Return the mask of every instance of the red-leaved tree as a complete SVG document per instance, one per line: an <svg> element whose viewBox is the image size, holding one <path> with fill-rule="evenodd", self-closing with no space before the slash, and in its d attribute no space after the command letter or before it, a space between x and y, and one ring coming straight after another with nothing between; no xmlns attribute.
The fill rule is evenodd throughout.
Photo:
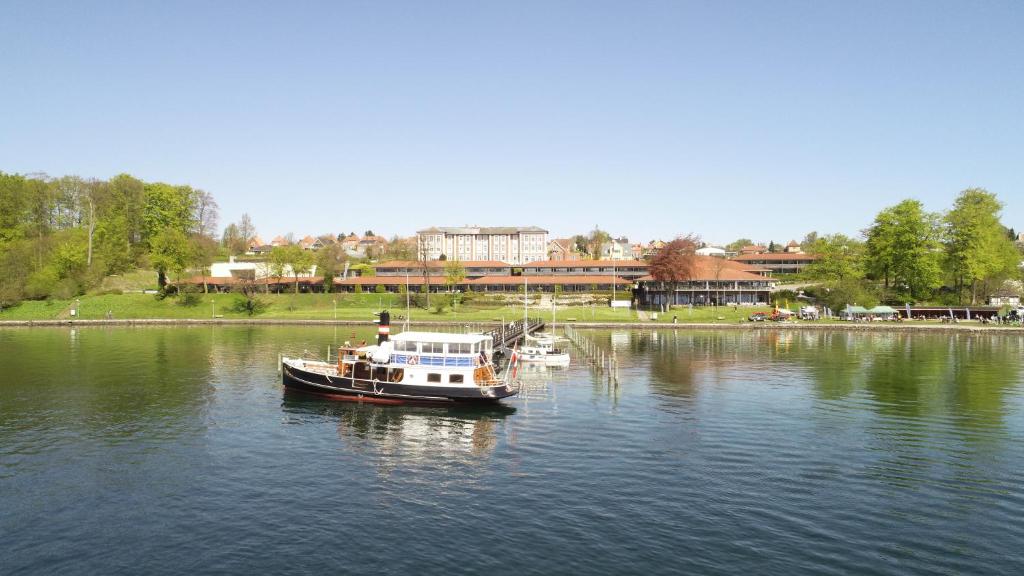
<svg viewBox="0 0 1024 576"><path fill-rule="evenodd" d="M651 260L649 270L654 279L669 285L672 292L672 302L677 304L677 288L679 283L690 281L695 273L697 264L697 257L695 252L698 247L699 238L691 234L679 237L664 245Z"/></svg>

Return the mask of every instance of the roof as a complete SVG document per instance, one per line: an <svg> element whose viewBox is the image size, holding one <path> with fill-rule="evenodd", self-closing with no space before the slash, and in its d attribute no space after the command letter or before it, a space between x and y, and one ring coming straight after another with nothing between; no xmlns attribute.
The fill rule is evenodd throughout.
<svg viewBox="0 0 1024 576"><path fill-rule="evenodd" d="M872 308L867 312L874 314L891 314L898 312L893 308L886 305L880 305Z"/></svg>
<svg viewBox="0 0 1024 576"><path fill-rule="evenodd" d="M762 254L742 254L733 258L732 261L755 261L762 260L767 261L790 260L804 260L809 261L818 259L819 255L800 253L764 253Z"/></svg>
<svg viewBox="0 0 1024 576"><path fill-rule="evenodd" d="M847 305L842 311L852 314L862 314L869 313L867 309L861 306L855 306Z"/></svg>
<svg viewBox="0 0 1024 576"><path fill-rule="evenodd" d="M428 260L426 263L429 268L443 268L450 262L458 262L465 268L495 267L506 268L510 268L512 265L499 261L466 261L444 260ZM422 268L423 262L419 261L401 261L398 260L379 263L373 266L378 269L385 268Z"/></svg>
<svg viewBox="0 0 1024 576"><path fill-rule="evenodd" d="M622 278L605 275L529 275L527 276L487 276L464 282L470 285L519 285L527 282L532 285L590 284L607 284L612 283L624 285L629 285L633 282Z"/></svg>
<svg viewBox="0 0 1024 576"><path fill-rule="evenodd" d="M748 271L749 267L743 265L737 262L709 256L696 256L695 267L691 281L776 281ZM639 279L639 281L655 281L652 274Z"/></svg>
<svg viewBox="0 0 1024 576"><path fill-rule="evenodd" d="M439 342L466 343L477 343L489 340L493 340L491 336L482 334L465 334L433 332L427 332L408 331L390 336L389 340L396 341Z"/></svg>
<svg viewBox="0 0 1024 576"><path fill-rule="evenodd" d="M468 227L431 227L417 232L420 233L435 233L442 232L448 234L506 234L529 233L547 233L547 230L534 226L529 226L521 227L517 226L505 227Z"/></svg>
<svg viewBox="0 0 1024 576"><path fill-rule="evenodd" d="M619 267L646 267L650 265L645 261L639 260L544 260L529 262L520 267L525 268L564 267L610 267L614 266Z"/></svg>
<svg viewBox="0 0 1024 576"><path fill-rule="evenodd" d="M338 285L402 285L407 283L406 276L356 276L345 279L335 279L333 284ZM429 285L447 285L448 283L444 275L429 275ZM416 287L424 284L424 279L422 275L409 275L407 284L411 287Z"/></svg>

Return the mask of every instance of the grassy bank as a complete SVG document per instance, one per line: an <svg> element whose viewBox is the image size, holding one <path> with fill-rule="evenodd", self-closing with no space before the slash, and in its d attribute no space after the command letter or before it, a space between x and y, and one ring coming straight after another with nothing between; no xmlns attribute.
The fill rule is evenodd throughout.
<svg viewBox="0 0 1024 576"><path fill-rule="evenodd" d="M272 320L341 320L372 321L375 313L383 309L390 309L396 321L406 314L405 296L397 294L281 294L258 295L268 306L263 313L250 317L247 313L234 311L233 307L239 296L234 294L199 294L197 305L183 306L178 298L157 299L153 295L129 293L87 295L71 300L26 301L17 306L0 310L0 321L57 320L102 320L108 317L117 320L152 319L202 320L214 318ZM680 324L744 324L748 316L756 311L769 312L769 307L680 307L666 313L658 313L656 320L651 313L598 305L559 306L557 314L558 323L641 323L655 325L671 324L675 316ZM413 321L472 322L507 321L522 318L522 305L503 305L492 303L475 305L468 304L438 312L412 307L410 316ZM530 309L531 315L550 320L552 310L535 306ZM822 320L814 324L838 323L838 321ZM77 316L70 315L72 308L78 308Z"/></svg>
<svg viewBox="0 0 1024 576"><path fill-rule="evenodd" d="M128 293L89 295L69 300L25 301L17 306L0 311L0 320L37 320L104 319L109 315L114 319L206 319L217 317L232 319L250 318L247 313L234 311L233 307L239 296L232 294L199 294L197 305L183 306L178 298L158 299L150 294ZM372 320L374 313L382 309L390 309L395 317L406 315L405 297L397 294L262 294L257 297L268 304L266 310L253 318L264 319ZM410 315L413 320L460 321L508 321L523 317L522 305L503 305L491 303L486 305L465 304L439 312L412 307ZM560 306L557 313L559 322L627 322L648 321L649 317L633 310L598 306ZM676 311L681 322L737 322L751 313L754 309L696 309ZM531 307L531 315L551 318L551 307ZM671 314L659 316L659 322L671 322ZM70 310L77 308L77 314L73 317Z"/></svg>

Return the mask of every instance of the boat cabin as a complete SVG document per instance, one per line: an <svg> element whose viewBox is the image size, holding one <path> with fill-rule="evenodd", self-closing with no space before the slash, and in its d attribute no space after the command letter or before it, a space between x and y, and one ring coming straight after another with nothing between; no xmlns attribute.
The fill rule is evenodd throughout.
<svg viewBox="0 0 1024 576"><path fill-rule="evenodd" d="M376 346L357 348L344 347L339 349L337 372L340 376L369 381L434 385L460 385L474 383L481 385L494 383L497 379L492 363L493 343L491 336L479 334L460 334L413 332L403 332Z"/></svg>

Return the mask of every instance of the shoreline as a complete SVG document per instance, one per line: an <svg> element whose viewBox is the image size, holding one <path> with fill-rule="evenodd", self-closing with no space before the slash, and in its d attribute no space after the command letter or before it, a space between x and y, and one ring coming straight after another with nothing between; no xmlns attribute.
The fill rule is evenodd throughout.
<svg viewBox="0 0 1024 576"><path fill-rule="evenodd" d="M1024 326L989 326L950 324L872 323L839 323L817 324L806 322L780 323L684 323L674 324L654 322L568 322L558 324L562 327L569 326L580 329L688 330L828 330L860 332L957 332L995 334L1024 335ZM0 321L0 328L103 326L200 326L204 325L267 326L375 326L376 322L365 320L278 319L116 319L10 320ZM427 327L461 327L470 326L480 328L498 327L500 323L489 321L425 321L411 321L410 326ZM396 321L393 326L402 324Z"/></svg>

